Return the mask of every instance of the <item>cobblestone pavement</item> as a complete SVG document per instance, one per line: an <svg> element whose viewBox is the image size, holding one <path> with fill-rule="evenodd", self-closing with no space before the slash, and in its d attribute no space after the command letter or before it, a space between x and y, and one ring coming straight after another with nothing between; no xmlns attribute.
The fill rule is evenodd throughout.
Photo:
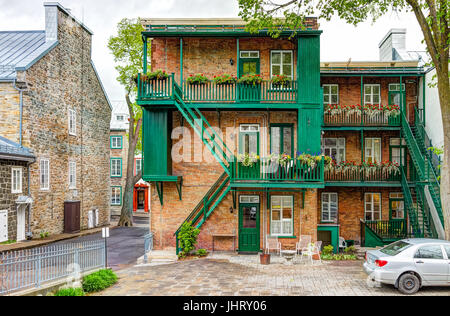
<svg viewBox="0 0 450 316"><path fill-rule="evenodd" d="M277 263L266 266L257 265L257 257L239 256L221 260L219 255L211 258L173 263L175 264L134 267L118 271L119 283L99 295L110 296L159 296L163 295L176 296L293 296L302 295L306 296L335 295L356 296L377 295L401 295L393 286L370 287L367 283L367 278L362 269L362 262L337 262L318 264L313 266L303 263L292 265L288 265ZM431 295L450 296L450 288L424 288L417 295Z"/></svg>

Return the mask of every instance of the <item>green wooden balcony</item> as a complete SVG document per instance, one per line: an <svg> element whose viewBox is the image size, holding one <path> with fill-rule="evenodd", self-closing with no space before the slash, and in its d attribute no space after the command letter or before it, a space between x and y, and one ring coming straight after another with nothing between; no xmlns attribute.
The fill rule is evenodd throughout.
<svg viewBox="0 0 450 316"><path fill-rule="evenodd" d="M392 117L386 116L381 112L375 115L371 115L363 109L361 113L346 113L332 114L326 111L325 110L324 117L324 126L331 127L351 126L352 127L401 127L401 116Z"/></svg>
<svg viewBox="0 0 450 316"><path fill-rule="evenodd" d="M183 101L187 103L221 103L230 104L241 103L245 104L252 103L283 104L289 103L293 104L297 103L298 93L297 82L293 81L285 86L273 86L270 81L266 80L260 84L254 85L250 85L238 83L222 84L216 84L211 81L204 84L189 84L185 80L181 86L183 94ZM173 100L173 88L176 81L173 74L164 80L150 80L142 81L138 75L138 103L140 104L151 101Z"/></svg>
<svg viewBox="0 0 450 316"><path fill-rule="evenodd" d="M350 170L334 171L336 170L326 170L324 175L325 177L325 182L340 183L356 183L360 184L363 183L367 183L394 182L399 184L401 180L401 174L393 172L387 172L380 169L374 171L356 170Z"/></svg>
<svg viewBox="0 0 450 316"><path fill-rule="evenodd" d="M242 162L235 161L231 163L232 174L231 181L235 186L244 185L250 185L266 187L271 187L282 186L287 187L291 185L294 187L303 185L306 187L320 185L318 186L323 187L324 175L324 159L315 166L311 167L295 159L293 159L285 165L282 165L268 158L263 158L251 166L244 166Z"/></svg>

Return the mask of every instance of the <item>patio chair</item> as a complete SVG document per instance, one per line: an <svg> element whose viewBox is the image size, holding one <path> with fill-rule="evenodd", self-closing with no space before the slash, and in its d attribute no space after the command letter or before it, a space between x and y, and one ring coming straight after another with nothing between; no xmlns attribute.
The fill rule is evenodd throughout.
<svg viewBox="0 0 450 316"><path fill-rule="evenodd" d="M297 254L298 254L302 253L300 252L307 248L310 243L311 243L311 239L312 239L310 235L304 235L300 236L300 239L298 243L296 243L296 248Z"/></svg>
<svg viewBox="0 0 450 316"><path fill-rule="evenodd" d="M347 248L347 244L344 238L343 237L339 237L339 251L342 252Z"/></svg>
<svg viewBox="0 0 450 316"><path fill-rule="evenodd" d="M278 240L278 237L275 237L267 235L266 238L266 253L269 254L270 252L270 250L275 250L281 257L281 244Z"/></svg>
<svg viewBox="0 0 450 316"><path fill-rule="evenodd" d="M320 264L321 262L322 264L320 253L322 245L322 241L318 241L315 243L309 243L307 247L302 251L301 258L301 262L305 256L308 257L311 264L315 264L314 263L313 257L316 255L318 256Z"/></svg>

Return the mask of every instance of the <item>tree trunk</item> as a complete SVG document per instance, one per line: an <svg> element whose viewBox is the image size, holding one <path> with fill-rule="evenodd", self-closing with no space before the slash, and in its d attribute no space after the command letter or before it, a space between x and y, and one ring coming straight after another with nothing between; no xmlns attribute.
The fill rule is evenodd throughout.
<svg viewBox="0 0 450 316"><path fill-rule="evenodd" d="M445 227L446 239L450 241L450 163L449 165L450 157L450 87L448 74L444 64L443 71L438 72L438 84L439 96L441 107L443 123L444 141L444 160L442 164L441 175L441 198Z"/></svg>

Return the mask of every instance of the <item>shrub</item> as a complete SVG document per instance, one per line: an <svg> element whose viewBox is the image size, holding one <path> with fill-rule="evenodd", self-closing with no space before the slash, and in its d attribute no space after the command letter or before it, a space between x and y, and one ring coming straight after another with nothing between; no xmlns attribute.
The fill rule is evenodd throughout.
<svg viewBox="0 0 450 316"><path fill-rule="evenodd" d="M194 250L197 243L197 239L199 234L200 234L200 230L193 227L191 222L187 222L182 225L182 226L180 231L178 235L178 238L180 243L180 247L185 255L191 254L189 253Z"/></svg>
<svg viewBox="0 0 450 316"><path fill-rule="evenodd" d="M332 255L334 251L334 247L332 245L328 245L328 246L323 247L322 253L327 256Z"/></svg>
<svg viewBox="0 0 450 316"><path fill-rule="evenodd" d="M197 250L197 256L202 257L206 257L208 254L208 252L204 249L201 249Z"/></svg>
<svg viewBox="0 0 450 316"><path fill-rule="evenodd" d="M74 296L78 297L85 296L83 289L79 288L64 288L66 289L61 289L57 291L54 295L55 296L63 297L66 296Z"/></svg>
<svg viewBox="0 0 450 316"><path fill-rule="evenodd" d="M355 246L351 246L349 247L348 247L344 250L345 254L349 255L353 255L356 254L356 250Z"/></svg>
<svg viewBox="0 0 450 316"><path fill-rule="evenodd" d="M104 269L86 276L83 279L83 290L87 293L99 292L117 283L117 275L113 271Z"/></svg>

